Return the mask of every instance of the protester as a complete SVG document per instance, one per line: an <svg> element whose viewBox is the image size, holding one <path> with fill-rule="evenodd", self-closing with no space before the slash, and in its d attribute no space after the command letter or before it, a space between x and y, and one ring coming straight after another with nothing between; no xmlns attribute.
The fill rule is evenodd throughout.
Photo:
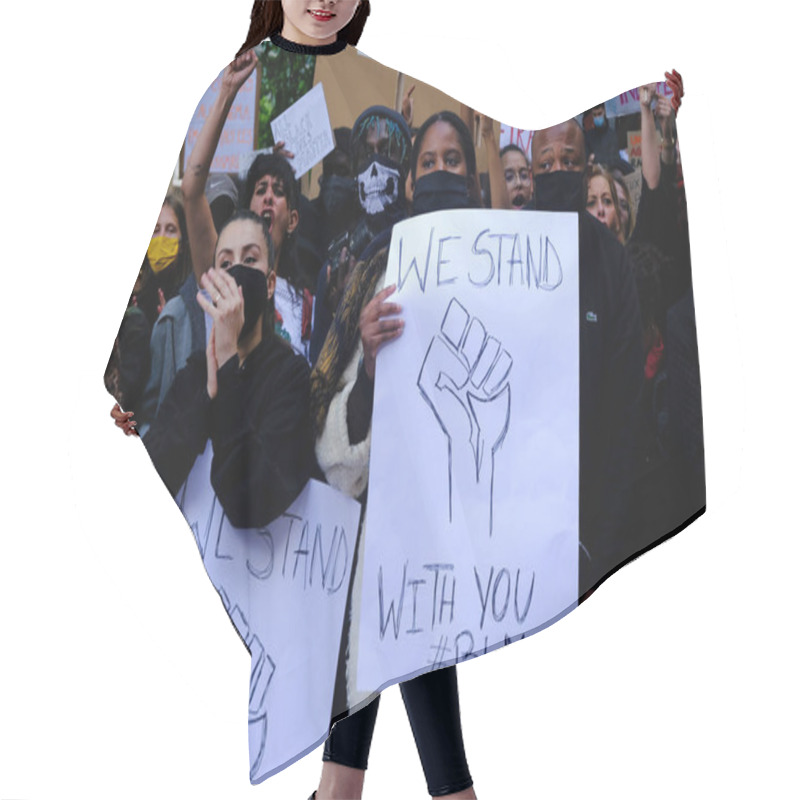
<svg viewBox="0 0 800 800"><path fill-rule="evenodd" d="M276 317L276 332L290 343L295 350L309 360L309 347L311 338L313 301L309 286L313 276L311 272L302 273L293 236L299 223L299 191L290 166L284 157L275 153L257 155L248 173L245 192L251 210L268 220L275 245L278 268L275 299Z"/></svg>
<svg viewBox="0 0 800 800"><path fill-rule="evenodd" d="M534 132L532 146L535 210L578 211L580 311L580 415L579 500L580 536L579 595L583 599L631 554L629 537L635 442L635 420L640 401L643 361L640 314L632 268L621 244L609 230L585 210L585 175L587 156L582 127L574 120Z"/></svg>
<svg viewBox="0 0 800 800"><path fill-rule="evenodd" d="M180 286L192 268L186 219L181 196L177 191L171 189L166 196L138 278L134 287L132 302L143 311L151 328L167 301L176 295Z"/></svg>
<svg viewBox="0 0 800 800"><path fill-rule="evenodd" d="M508 144L499 151L511 209L520 209L531 201L533 192L533 184L530 164L524 151L518 146L514 144Z"/></svg>
<svg viewBox="0 0 800 800"><path fill-rule="evenodd" d="M117 401L132 411L140 412L143 395L150 371L151 359L149 345L153 324L169 300L175 296L181 284L191 272L192 264L184 210L179 192L170 189L165 197L143 262L133 288L106 370L106 385Z"/></svg>
<svg viewBox="0 0 800 800"><path fill-rule="evenodd" d="M612 232L620 242L624 243L616 185L611 175L602 167L594 164L587 173L586 188L586 210Z"/></svg>
<svg viewBox="0 0 800 800"><path fill-rule="evenodd" d="M453 112L445 110L431 116L420 126L415 140L411 161L413 194L412 209L414 214L441 209L442 195L448 198L447 208L480 207L481 203L475 149L469 130L461 118Z"/></svg>
<svg viewBox="0 0 800 800"><path fill-rule="evenodd" d="M277 258L276 319L279 333L290 342L297 352L307 357L311 326L311 288L303 282L302 272L293 252L291 238L299 223L299 194L293 172L287 161L293 154L285 150L283 142L277 142L272 152L258 154L249 167L240 201L242 206L267 219ZM220 91L210 109L187 162L182 187L185 199L190 236L200 266L195 275L196 281L208 265L217 233L204 191L211 163L222 133L223 127L237 94L259 63L254 52L249 51L236 59L222 72Z"/></svg>
<svg viewBox="0 0 800 800"><path fill-rule="evenodd" d="M620 150L617 139L617 133L612 121L608 117L604 102L591 109L592 125L585 133L585 138L587 153L594 155L594 163L601 164L607 164L618 158Z"/></svg>
<svg viewBox="0 0 800 800"><path fill-rule="evenodd" d="M674 118L683 90L682 80L666 73L674 95L671 101L656 93L656 84L649 84L639 89L642 125L642 181L641 196L636 214L636 224L630 239L653 244L669 259L662 277L665 306L669 307L687 292L691 284L691 269L688 230L685 213L685 198L680 197L677 186L677 141L674 131ZM656 125L658 121L665 134L660 143Z"/></svg>
<svg viewBox="0 0 800 800"><path fill-rule="evenodd" d="M316 455L330 485L365 501L368 478L375 362L379 347L399 337L403 328L399 305L387 301L395 287L376 291L385 272L388 255L388 242L369 259L357 263L312 375L312 413L317 432ZM400 685L432 796L474 797L461 734L455 666L429 672ZM476 155L470 132L459 116L446 110L429 117L418 129L411 156L413 215L442 209L476 207L477 181ZM379 697L358 712L336 724L326 744L324 761L365 770L379 703ZM354 584L360 584L366 533L362 515ZM350 637L357 635L358 606L350 608ZM357 698L354 686L348 685L350 703ZM322 787L328 778L323 768ZM353 676L348 670L348 683Z"/></svg>
<svg viewBox="0 0 800 800"><path fill-rule="evenodd" d="M329 245L327 259L318 281L314 326L310 352L312 364L315 364L337 307L354 265L359 259L366 258L376 249L388 242L394 224L407 216L407 204L404 189L409 168L411 145L410 132L404 116L387 107L375 105L367 108L356 119L351 132L350 150L352 159L351 168L361 212L356 222Z"/></svg>
<svg viewBox="0 0 800 800"><path fill-rule="evenodd" d="M210 438L214 449L210 482L232 524L238 527L262 527L280 515L295 499L312 473L312 460L309 417L309 370L306 362L275 336L273 322L273 299L275 284L274 253L266 219L241 210L221 230L214 257L214 266L200 277L204 292L197 292L197 302L214 321L206 350L192 353L170 387L158 416L142 440L169 492L175 496Z"/></svg>
<svg viewBox="0 0 800 800"><path fill-rule="evenodd" d="M150 344L150 372L139 413L140 433L144 433L157 414L174 378L192 352L205 347L207 326L202 313L194 298L202 275L212 262L214 245L217 238L216 220L225 219L224 205L220 210L220 200L233 198L235 189L230 178L210 175L210 167L226 120L237 94L259 61L252 51L227 66L222 75L220 91L210 109L187 163L182 185L189 241L194 251L194 268L171 302L166 303L154 327ZM298 352L306 356L310 338L312 297L302 286L291 285L296 273L289 249L283 247L288 236L297 225L298 215L291 203L294 175L282 155L292 156L279 141L271 154L261 154L253 162L248 173L242 200L249 209L267 218L277 255L279 267L276 295L276 314L283 337L289 340Z"/></svg>
<svg viewBox="0 0 800 800"><path fill-rule="evenodd" d="M334 129L335 148L322 159L322 174L319 179L319 194L313 203L319 218L319 230L315 243L321 250L326 251L333 240L353 227L361 213L356 183L352 169L351 140L351 128L342 126Z"/></svg>

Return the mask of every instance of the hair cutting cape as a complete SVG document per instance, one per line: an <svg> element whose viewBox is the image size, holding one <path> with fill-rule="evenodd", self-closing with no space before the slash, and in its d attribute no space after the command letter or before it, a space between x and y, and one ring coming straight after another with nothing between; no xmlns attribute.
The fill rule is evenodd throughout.
<svg viewBox="0 0 800 800"><path fill-rule="evenodd" d="M249 701L250 779L257 784L319 745L333 722L365 704L385 687L517 641L560 619L621 566L679 531L705 510L702 417L685 195L674 119L656 99L671 92L664 83L628 91L554 128L533 132L496 122L489 128L472 109L432 87L373 61L343 41L314 49L273 37L254 48L255 63L236 74L227 66L202 97L188 129L155 235L136 277L105 376L105 384L124 409L132 411L156 469L186 518L207 575L252 659ZM213 302L202 275L211 265L237 269L253 337L244 351L219 363L210 338L215 322L197 300L199 289ZM360 327L361 312L381 288L395 284L405 326L401 336L380 348L374 382L365 366ZM277 270L273 298L253 297L265 283L247 269ZM210 170L197 172L193 151L211 141ZM413 85L413 120L404 99Z"/></svg>

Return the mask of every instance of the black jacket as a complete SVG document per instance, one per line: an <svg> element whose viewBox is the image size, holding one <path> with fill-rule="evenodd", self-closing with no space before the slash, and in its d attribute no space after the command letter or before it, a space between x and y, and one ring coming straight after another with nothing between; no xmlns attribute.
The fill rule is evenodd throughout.
<svg viewBox="0 0 800 800"><path fill-rule="evenodd" d="M260 527L279 517L296 498L312 474L313 455L309 409L309 370L307 362L271 335L252 351L240 368L236 355L218 369L218 394L212 401L207 394L207 365L205 351L195 351L177 374L153 424L143 440L156 469L172 495L176 495L210 437L213 445L211 483L231 523L237 527Z"/></svg>
<svg viewBox="0 0 800 800"><path fill-rule="evenodd" d="M691 265L688 230L688 224L680 210L687 205L675 185L675 165L663 165L659 185L654 189L650 189L646 180L642 180L642 191L631 241L638 241L653 244L669 259L661 275L664 308L670 307L691 289Z"/></svg>
<svg viewBox="0 0 800 800"><path fill-rule="evenodd" d="M644 379L644 360L640 314L634 274L624 248L605 226L584 210L579 215L580 346L580 501L579 520L581 547L579 590L580 596L604 578L629 556L632 487L637 413Z"/></svg>

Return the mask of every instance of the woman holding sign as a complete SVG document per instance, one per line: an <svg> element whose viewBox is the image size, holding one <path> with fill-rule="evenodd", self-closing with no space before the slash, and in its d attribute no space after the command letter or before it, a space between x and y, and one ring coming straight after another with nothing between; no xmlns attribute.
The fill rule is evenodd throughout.
<svg viewBox="0 0 800 800"><path fill-rule="evenodd" d="M394 285L375 293L387 269L388 245L368 260L356 265L312 376L312 413L317 431L316 456L330 484L363 501L368 481L371 422L376 356L380 346L399 337L404 329L400 306L389 301ZM475 798L461 732L456 670L453 666L432 671L401 684L401 690L418 747L430 794L435 797ZM444 209L465 208L479 206L476 155L470 132L459 116L447 110L430 116L419 129L413 145L411 163L414 214ZM360 797L380 697L363 709L336 724L326 744L322 778L316 800L332 796L322 791L333 785L346 783L348 793L336 796ZM355 585L360 585L365 532L362 522L358 545ZM358 608L351 608L351 621L357 619ZM351 696L349 706L358 701ZM357 634L351 629L351 642Z"/></svg>

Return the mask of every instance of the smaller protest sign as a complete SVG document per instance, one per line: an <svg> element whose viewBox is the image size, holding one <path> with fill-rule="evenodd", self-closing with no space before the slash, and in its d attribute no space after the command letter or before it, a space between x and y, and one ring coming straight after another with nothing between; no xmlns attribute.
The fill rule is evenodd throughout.
<svg viewBox="0 0 800 800"><path fill-rule="evenodd" d="M341 636L360 513L360 504L326 485L311 479L293 504L280 517L259 529L240 529L232 526L209 480L214 450L210 440L204 453L198 457L176 499L194 535L203 563L228 615L251 654L249 706L250 780L256 784L298 759L328 735Z"/></svg>
<svg viewBox="0 0 800 800"><path fill-rule="evenodd" d="M627 135L628 143L628 147L629 163L635 167L641 167L642 159L642 136L641 131L629 131Z"/></svg>
<svg viewBox="0 0 800 800"><path fill-rule="evenodd" d="M499 145L500 149L510 144L515 145L523 150L530 161L532 152L532 142L534 131L513 127L502 123L500 128Z"/></svg>
<svg viewBox="0 0 800 800"><path fill-rule="evenodd" d="M638 209L642 190L642 172L639 167L629 174L622 177L630 196L633 209Z"/></svg>
<svg viewBox="0 0 800 800"><path fill-rule="evenodd" d="M240 155L252 151L254 143L254 131L256 110L257 82L256 71L245 82L237 94L223 128L210 168L211 172L236 172L239 168ZM184 169L194 148L203 126L220 92L222 80L221 72L205 93L196 109L188 129L183 151L183 161Z"/></svg>
<svg viewBox="0 0 800 800"><path fill-rule="evenodd" d="M335 144L322 84L318 83L284 112L270 122L275 142L285 141L285 147L295 155L290 161L298 179L335 148Z"/></svg>

